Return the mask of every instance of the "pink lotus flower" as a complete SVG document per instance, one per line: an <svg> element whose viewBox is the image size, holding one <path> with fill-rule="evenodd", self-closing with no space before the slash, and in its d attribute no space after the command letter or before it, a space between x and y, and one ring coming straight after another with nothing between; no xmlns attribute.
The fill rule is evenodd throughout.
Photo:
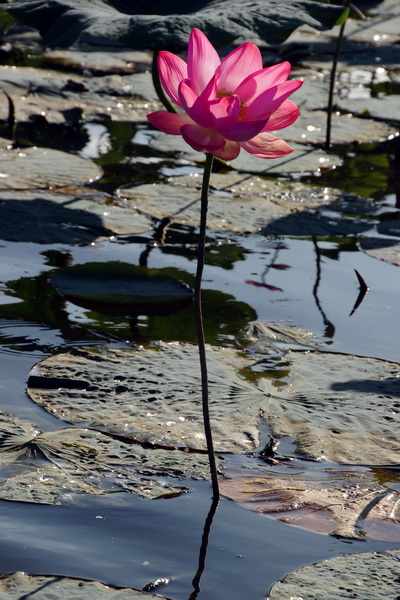
<svg viewBox="0 0 400 600"><path fill-rule="evenodd" d="M177 114L166 111L157 111L146 115L151 124L165 133L182 136L187 143L197 151L210 153L223 160L231 160L237 157L242 148L253 155L262 158L278 158L291 153L292 149L287 143L267 132L281 129L293 123L298 117L298 107L287 98L303 84L300 80L287 81L290 71L290 62L285 62L263 69L260 50L253 43L245 43L234 50L221 61L216 51L205 35L195 28L191 34L188 47L187 64L178 56L166 51L159 52L158 67L162 84L167 94L185 113Z"/></svg>

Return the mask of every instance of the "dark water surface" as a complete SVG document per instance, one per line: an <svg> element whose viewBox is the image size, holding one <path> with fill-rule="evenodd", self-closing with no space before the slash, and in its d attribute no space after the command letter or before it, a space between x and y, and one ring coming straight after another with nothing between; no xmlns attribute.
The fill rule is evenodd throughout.
<svg viewBox="0 0 400 600"><path fill-rule="evenodd" d="M208 483L196 483L192 493L170 501L162 500L144 501L126 493L117 499L82 497L73 497L74 506L48 506L0 502L2 573L20 570L32 574L54 574L101 580L109 584L140 588L158 577L173 577L172 582L158 593L179 600L187 600L192 590L191 581L196 572L203 525L210 503ZM270 586L288 572L313 561L331 558L340 554L364 551L378 551L395 545L381 542L349 542L300 530L243 509L227 499L223 499L214 518L209 542L205 572L200 584L201 590L199 597L211 600L228 597L232 600L265 598Z"/></svg>
<svg viewBox="0 0 400 600"><path fill-rule="evenodd" d="M264 321L299 327L313 332L323 349L399 362L400 316L400 267L368 256L359 248L361 234L344 237L277 236L209 231L203 289L204 315L207 342L236 347L239 331L250 323ZM192 287L196 264L196 229L175 224L167 229L164 245L152 244L154 231L137 236L118 236L87 246L0 241L0 410L31 422L44 431L52 431L66 425L27 398L25 391L30 369L42 359L72 347L115 346L161 340L196 342L195 327L191 307L168 317L112 317L84 309L63 300L48 280L59 267L90 262L119 261L161 269ZM31 574L52 574L100 580L108 584L138 588L160 577L172 577L171 584L157 592L175 600L189 600L193 590L192 580L196 572L204 524L211 502L211 487L207 481L187 481L193 492L171 499L145 500L124 492L100 496L72 495L66 490L59 506L0 501L0 574L21 571ZM210 534L205 570L200 585L199 600L265 600L271 585L302 565L344 554L395 548L399 543L345 540L301 530L245 509L224 497L215 515ZM98 161L106 175L92 186L113 193L119 185L163 180L172 175L202 173L201 166L148 148L152 134L146 125L98 117L74 129L63 125L40 127L29 120L15 124L19 138L32 144L65 150ZM397 211L393 186L388 180L395 139L389 143L353 143L333 149L341 155L343 166L332 171L297 174L297 181L338 188L374 200L378 212L372 216L360 215L362 235L380 236L375 229L381 215ZM355 270L361 274L370 289L358 309L350 316L360 290ZM253 457L226 457L229 470L252 465ZM280 447L283 454L295 454L294 440L283 438ZM378 92L388 96L399 93L398 86ZM376 48L372 45L367 58L374 65ZM341 221L340 213L325 213L333 221ZM398 469L394 468L390 476L398 485ZM269 431L261 431L264 443ZM358 85L359 92L370 88Z"/></svg>
<svg viewBox="0 0 400 600"><path fill-rule="evenodd" d="M217 235L211 264L206 267L205 277L206 323L211 341L231 345L240 327L255 319L291 324L310 329L331 350L397 360L400 328L398 297L400 284L397 267L366 256L352 242L283 238L278 240L257 235ZM100 580L110 584L140 588L158 577L173 577L172 583L158 592L177 600L189 599L196 570L204 522L209 509L211 489L208 482L186 482L195 492L169 500L145 500L123 493L94 497L64 494L67 505L47 506L0 501L2 571L65 575ZM145 244L116 240L85 247L44 246L24 243L2 243L0 266L3 284L0 309L1 362L0 367L1 409L29 420L44 430L53 430L65 425L27 399L24 390L30 368L44 357L69 347L103 343L119 345L125 340L173 339L177 331L175 317L140 319L132 330L125 318L105 317L61 301L49 283L47 275L54 271L53 263L67 255L73 264L93 261L128 260L136 265ZM387 542L351 542L297 529L244 509L227 499L223 499L215 516L211 532L204 575L200 583L200 598L215 600L226 597L236 600L265 598L271 585L289 572L305 564L340 554L382 549L396 546ZM192 250L193 231L179 226L170 238L180 235L182 252L169 253L173 244L154 248L148 259L148 267L172 267L191 276L196 266ZM355 315L348 316L359 291L354 269L362 273L371 290ZM247 284L247 280L266 282L282 291ZM272 262L291 266L285 270L264 269ZM194 335L189 322L188 331L184 328L182 338L191 341ZM232 247L240 250L240 260L231 260ZM295 448L283 439L282 450L289 453ZM207 289L218 293L207 304ZM212 319L217 306L220 312L217 319ZM239 303L232 312L229 307L232 302Z"/></svg>

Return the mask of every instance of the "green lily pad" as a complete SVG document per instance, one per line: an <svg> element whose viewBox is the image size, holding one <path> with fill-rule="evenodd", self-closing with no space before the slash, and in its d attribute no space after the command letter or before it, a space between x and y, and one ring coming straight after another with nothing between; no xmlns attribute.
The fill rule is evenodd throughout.
<svg viewBox="0 0 400 600"><path fill-rule="evenodd" d="M393 264L400 267L400 244L395 238L380 238L366 237L361 240L360 245L361 249L367 254L373 257Z"/></svg>
<svg viewBox="0 0 400 600"><path fill-rule="evenodd" d="M147 268L117 261L111 261L106 263L87 263L58 270L51 278L51 282L64 298L78 305L104 314L137 316L142 315L170 315L190 305L193 299L193 292L188 286L164 274L162 270Z"/></svg>
<svg viewBox="0 0 400 600"><path fill-rule="evenodd" d="M34 372L40 379L31 378L28 383L28 393L31 399L62 420L72 423L84 423L115 432L130 433L140 440L206 449L202 418L199 359L197 347L188 344L160 343L149 348L102 349L88 351L80 350L49 357L36 366ZM208 347L208 360L210 397L210 408L216 451L246 451L254 449L258 443L258 421L260 408L267 395L241 378L237 372L253 360L242 356L235 350L227 348Z"/></svg>
<svg viewBox="0 0 400 600"><path fill-rule="evenodd" d="M4 500L45 504L70 504L75 494L90 494L101 495L113 492L127 492L137 494L147 499L175 496L188 491L187 486L179 485L179 480L188 478L205 479L209 477L208 458L203 454L186 452L172 448L151 447L145 448L135 440L126 436L113 437L100 432L81 428L67 428L49 432L38 431L32 424L3 413L0 420L0 499ZM159 477L175 478L175 482L163 480Z"/></svg>
<svg viewBox="0 0 400 600"><path fill-rule="evenodd" d="M275 434L295 436L299 453L315 459L348 464L397 464L399 460L399 445L397 432L400 420L400 403L399 386L400 368L399 364L371 358L311 351L290 351L285 355L292 383L275 391L266 412L266 417Z"/></svg>
<svg viewBox="0 0 400 600"><path fill-rule="evenodd" d="M212 174L208 213L208 226L212 229L235 231L258 231L268 226L273 227L276 222L284 222L293 215L297 217L308 209L323 207L338 196L338 191L330 188L321 189L315 186L306 186L295 183L271 181L260 177L234 173ZM195 173L191 176L169 178L169 183L130 185L119 188L118 195L142 211L159 219L170 217L174 222L197 226L199 222L201 178Z"/></svg>
<svg viewBox="0 0 400 600"><path fill-rule="evenodd" d="M79 73L61 72L52 69L50 76L48 71L19 66L0 66L0 77L2 81L2 91L6 92L12 99L17 120L15 132L17 138L25 139L22 123L31 123L34 118L41 118L40 131L35 131L40 141L40 135L46 140L46 124L64 124L68 118L68 111L76 111L79 117L101 116L121 121L140 122L145 121L148 113L158 109L159 103L144 101L137 96L143 97L143 89L153 89L152 97L155 97L150 74L140 73L128 76L123 76L117 73L88 77ZM97 53L103 57L103 63L107 62L108 52ZM130 72L135 68L137 64L131 63ZM35 144L40 146L45 141Z"/></svg>
<svg viewBox="0 0 400 600"><path fill-rule="evenodd" d="M129 234L145 232L151 228L151 221L132 207L128 207L110 196L89 188L73 187L67 189L49 190L25 190L19 191L0 190L0 239L31 242L43 244L57 243L86 244L118 234Z"/></svg>
<svg viewBox="0 0 400 600"><path fill-rule="evenodd" d="M313 172L318 169L329 169L339 165L343 162L340 157L334 154L302 143L300 139L297 141L290 141L290 145L294 151L285 157L276 159L265 159L257 158L242 149L239 156L230 163L231 167L238 171L249 173L254 173L264 175L282 175L286 173ZM204 154L194 150L179 136L174 135L160 134L151 139L149 146L161 152L169 151L182 153L184 158L193 161L204 161ZM285 130L282 134L283 140L290 139L285 137Z"/></svg>
<svg viewBox="0 0 400 600"><path fill-rule="evenodd" d="M239 333L238 340L243 344L250 347L252 352L261 352L265 351L269 352L271 348L290 348L294 349L304 347L315 347L320 345L312 332L300 329L294 326L290 326L277 323L256 322L249 325Z"/></svg>
<svg viewBox="0 0 400 600"><path fill-rule="evenodd" d="M306 24L320 30L332 28L343 12L343 8L309 0L287 0L284 4L278 0L271 0L267 3L260 0L253 1L233 0L171 0L166 4L159 0L149 0L145 3L125 0L35 0L14 0L13 5L4 7L14 18L40 31L45 45L67 47L76 41L84 32L97 38L109 39L139 50L145 48L186 46L191 30L196 27L202 30L215 45L222 46L241 40L259 38L271 45L285 40L298 26Z"/></svg>
<svg viewBox="0 0 400 600"><path fill-rule="evenodd" d="M5 595L10 600L19 600L23 598L34 597L38 600L54 600L54 598L83 598L86 600L123 600L168 600L166 597L152 594L130 588L105 585L105 584L98 581L86 580L68 577L39 575L31 575L21 572L18 572L0 576L0 592Z"/></svg>
<svg viewBox="0 0 400 600"><path fill-rule="evenodd" d="M399 550L391 550L356 554L347 554L331 559L305 566L293 573L287 574L282 581L274 584L268 594L269 600L281 600L285 598L312 600L347 600L351 598L359 598L363 600L379 600L385 598L393 600L400 595L399 568Z"/></svg>
<svg viewBox="0 0 400 600"><path fill-rule="evenodd" d="M355 117L352 113L338 114L332 114L331 139L337 144L344 144L356 142L361 143L365 142L369 143L381 141L396 133L396 128L385 123L370 119ZM283 137L291 146L293 141L308 143L316 145L325 143L327 114L322 110L310 110L302 109L300 118L293 124L282 132L274 132L279 137ZM315 102L315 98L312 98L314 87L309 88L308 84L301 87L299 93L303 90L304 102ZM301 94L293 98L297 105L302 106L303 99ZM325 89L325 96L322 106L326 103L328 96L328 89ZM325 158L330 158L328 153ZM311 100L307 100L311 94Z"/></svg>
<svg viewBox="0 0 400 600"><path fill-rule="evenodd" d="M262 414L275 435L295 437L299 453L314 459L340 463L377 465L398 463L399 451L398 434L400 407L398 384L399 364L370 358L312 351L289 351L278 363L239 353L233 349L209 347L208 352L211 411L216 450L220 451L241 452L256 449L259 440L258 419ZM160 343L147 349L81 350L49 357L36 366L40 379L28 386L28 394L33 400L60 419L73 423L84 423L116 432L130 432L140 439L204 449L205 445L201 412L201 395L197 347L186 344Z"/></svg>
<svg viewBox="0 0 400 600"><path fill-rule="evenodd" d="M101 177L102 171L94 162L68 153L50 149L36 147L20 149L11 147L7 140L2 140L0 152L1 167L0 180L0 190L17 190L41 188L52 188L93 182Z"/></svg>

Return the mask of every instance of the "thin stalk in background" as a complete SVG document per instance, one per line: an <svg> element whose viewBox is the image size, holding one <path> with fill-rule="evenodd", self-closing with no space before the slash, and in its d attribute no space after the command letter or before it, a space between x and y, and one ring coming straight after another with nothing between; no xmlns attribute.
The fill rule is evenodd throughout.
<svg viewBox="0 0 400 600"><path fill-rule="evenodd" d="M210 471L214 502L219 499L219 489L218 478L212 434L210 421L208 379L205 344L202 310L201 291L202 278L205 260L206 227L207 219L209 185L214 156L207 152L203 176L201 196L201 209L199 237L197 255L197 265L195 283L195 288L194 305L195 309L197 338L200 362L201 376L202 398L203 421L210 467Z"/></svg>
<svg viewBox="0 0 400 600"><path fill-rule="evenodd" d="M170 112L177 113L176 109L169 100L164 91L161 83L159 74L158 65L158 56L161 50L157 49L154 49L153 54L151 71L153 84L158 97L166 109L166 110Z"/></svg>
<svg viewBox="0 0 400 600"><path fill-rule="evenodd" d="M340 27L335 50L330 77L330 81L328 101L326 134L325 147L328 150L331 146L331 130L332 124L333 102L334 87L336 78L337 67L343 41L345 25L351 9L360 19L365 20L366 18L364 14L348 0L344 1L345 10L340 20Z"/></svg>
<svg viewBox="0 0 400 600"><path fill-rule="evenodd" d="M346 17L340 27L335 50L330 77L330 81L328 101L327 118L326 138L325 145L326 149L329 149L331 146L331 131L332 123L333 101L334 88L336 77L337 65L341 50L344 34L345 25L348 17Z"/></svg>

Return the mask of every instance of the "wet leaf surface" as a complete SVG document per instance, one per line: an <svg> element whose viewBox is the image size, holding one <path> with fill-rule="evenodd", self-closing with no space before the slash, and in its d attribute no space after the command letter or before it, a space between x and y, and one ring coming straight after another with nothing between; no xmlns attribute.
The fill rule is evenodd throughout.
<svg viewBox="0 0 400 600"><path fill-rule="evenodd" d="M357 554L346 554L342 556L308 565L293 573L288 574L282 581L274 584L268 594L269 600L282 600L282 598L304 598L304 600L343 600L351 598L361 598L365 600L376 600L380 598L387 598L391 600L397 598L400 592L399 574L399 557L397 549L386 552L372 552Z"/></svg>
<svg viewBox="0 0 400 600"><path fill-rule="evenodd" d="M343 467L329 467L315 466L296 460L292 466L284 460L276 460L269 468L260 466L260 460L254 468L243 469L230 478L222 479L220 483L222 494L239 503L246 508L276 519L290 525L321 533L347 538L384 540L394 542L400 541L400 527L398 520L400 513L400 498L399 493L377 483L375 476L371 471L358 469L350 470ZM398 480L398 472L393 472L394 478Z"/></svg>
<svg viewBox="0 0 400 600"><path fill-rule="evenodd" d="M99 581L92 581L59 576L31 575L21 572L18 572L0 576L0 593L7 594L7 598L16 600L33 596L39 600L52 600L55 598L85 598L85 600L101 600L106 599L127 600L136 600L155 599L168 600L163 596L150 594L145 592L129 588L109 586Z"/></svg>
<svg viewBox="0 0 400 600"><path fill-rule="evenodd" d="M244 451L256 448L259 437L257 423L261 412L275 434L295 436L299 452L315 459L348 464L397 464L399 449L397 431L400 411L398 388L399 366L395 363L354 356L316 352L288 352L282 359L285 368L278 363L266 364L261 369L261 363L249 355L241 356L233 349L209 348L211 407L216 449L220 451ZM150 349L135 349L80 351L57 355L44 360L34 369L41 374L40 384L28 385L28 393L33 400L61 419L75 423L84 422L116 432L130 432L140 439L204 449L204 436L201 425L200 388L196 348L189 345L161 343ZM275 379L279 382L282 376L279 370L284 368L286 380L274 384L274 368L278 370ZM258 383L254 386L240 379L237 372Z"/></svg>
<svg viewBox="0 0 400 600"><path fill-rule="evenodd" d="M205 449L205 439L202 425L200 380L197 347L186 344L170 343L159 343L150 349L127 349L76 351L51 357L38 364L33 373L40 373L41 381L35 388L28 384L28 393L32 399L57 417L68 422L84 423L116 432L129 433L142 440ZM235 371L251 362L233 349L209 347L208 351L210 396L215 449L226 452L251 450L257 446L259 434L257 425L260 408L267 395L239 377Z"/></svg>
<svg viewBox="0 0 400 600"><path fill-rule="evenodd" d="M245 151L241 151L238 157L230 163L235 170L250 173L269 175L280 175L283 173L314 172L317 168L323 167L328 169L342 164L342 159L338 156L302 143L300 139L295 142L291 141L290 145L295 151L283 158L265 161L261 160L255 161L253 156ZM204 161L204 155L194 150L184 142L181 137L163 134L152 137L149 146L160 152L164 151L179 152L186 159L192 161Z"/></svg>
<svg viewBox="0 0 400 600"><path fill-rule="evenodd" d="M124 206L111 197L89 188L72 188L52 191L40 190L10 191L0 190L0 238L6 240L32 242L41 244L58 243L83 244L110 237L115 234L137 233L148 231L151 226L150 220L137 212L134 208Z"/></svg>
<svg viewBox="0 0 400 600"><path fill-rule="evenodd" d="M251 175L230 173L213 175L209 206L208 219L210 228L219 230L236 231L261 231L268 235L344 235L361 233L371 228L371 217L376 213L377 208L373 201L353 194L344 193L340 194L336 189L327 187L323 189L294 183L285 183ZM193 225L197 225L199 220L200 190L201 180L195 173L191 176L171 177L167 183L142 184L122 187L118 191L119 196L142 211L159 219L168 218L177 223Z"/></svg>
<svg viewBox="0 0 400 600"><path fill-rule="evenodd" d="M360 246L365 253L371 256L398 266L400 265L400 243L392 238L381 238L365 237L360 241Z"/></svg>
<svg viewBox="0 0 400 600"><path fill-rule="evenodd" d="M397 128L383 122L365 118L359 118L353 115L351 111L343 114L334 114L332 118L332 139L335 140L335 144L373 142L378 142L396 133ZM292 140L297 141L301 140L313 144L324 144L326 133L326 111L320 110L312 110L308 111L303 109L300 118L283 132L284 139L290 144ZM314 85L311 90L307 85L305 91L301 92L303 85L295 101L301 105L304 96L304 102L317 102L313 97ZM320 95L321 101L320 106L325 104L327 99L327 91L325 88ZM328 166L334 165L334 156L333 158ZM328 152L325 159L329 160L330 156ZM274 134L280 136L279 131Z"/></svg>
<svg viewBox="0 0 400 600"><path fill-rule="evenodd" d="M280 389L280 393L271 399L266 417L274 432L279 435L291 435L296 437L299 452L313 458L348 464L398 464L400 450L397 433L400 419L399 381L400 369L398 364L370 358L330 353L291 351L284 356L289 364L291 385Z"/></svg>
<svg viewBox="0 0 400 600"><path fill-rule="evenodd" d="M188 453L177 450L152 447L146 448L128 438L114 438L97 431L79 428L68 428L42 433L29 423L3 413L0 422L0 499L43 504L70 504L76 494L105 494L121 492L130 492L148 499L160 497L172 497L188 491L188 487L179 484L179 480L188 478L203 479L208 478L208 458L202 454ZM164 480L165 476L176 480Z"/></svg>
<svg viewBox="0 0 400 600"><path fill-rule="evenodd" d="M256 177L236 174L216 175L213 179L210 197L208 220L210 228L230 231L256 231L267 226L272 226L294 213L297 218L299 212L326 205L329 199L336 198L338 194L336 190L330 189L323 192L318 188L306 188L293 184L284 184ZM175 222L184 224L197 225L199 220L201 180L198 176L170 178L169 184L145 184L133 186L125 186L119 189L119 196L138 207L139 209L160 219L169 217Z"/></svg>
<svg viewBox="0 0 400 600"><path fill-rule="evenodd" d="M314 347L320 345L312 332L300 329L296 327L275 323L256 322L251 324L240 332L239 337L240 341L246 345L252 352L268 352L272 349L277 348L287 348Z"/></svg>
<svg viewBox="0 0 400 600"><path fill-rule="evenodd" d="M109 64L113 72L108 75L96 73L88 77L80 73L61 72L55 71L48 72L23 66L17 67L0 66L0 76L3 82L2 90L8 93L13 102L16 116L19 122L33 122L37 120L42 130L49 124L63 124L77 127L81 126L83 117L111 118L133 122L144 121L149 111L158 109L158 103L154 102L155 97L150 74L120 75L118 63L110 62L109 53L104 51L98 54L97 61L105 65ZM18 138L23 136L17 123L16 133ZM142 98L149 96L153 103L144 102ZM85 63L86 56L80 62L79 71ZM66 53L64 62L70 61L70 54ZM133 69L132 65L127 71L131 73ZM3 108L3 118L7 117ZM58 62L63 63L60 55ZM148 93L143 93L146 88ZM75 109L75 115L71 112ZM43 60L47 61L46 55Z"/></svg>
<svg viewBox="0 0 400 600"><path fill-rule="evenodd" d="M0 151L1 164L0 189L5 190L14 190L57 187L72 185L77 185L97 180L102 174L101 170L93 161L64 152L47 148L39 148L35 147L22 149L6 147L8 143L3 138Z"/></svg>

